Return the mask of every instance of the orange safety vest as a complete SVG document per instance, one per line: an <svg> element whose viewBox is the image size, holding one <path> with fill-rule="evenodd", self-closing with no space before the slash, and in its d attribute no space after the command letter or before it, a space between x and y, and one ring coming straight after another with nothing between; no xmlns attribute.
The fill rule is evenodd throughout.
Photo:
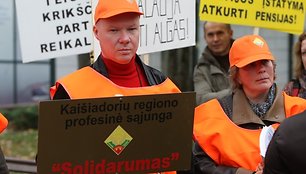
<svg viewBox="0 0 306 174"><path fill-rule="evenodd" d="M8 120L0 113L0 133L6 128L8 124Z"/></svg>
<svg viewBox="0 0 306 174"><path fill-rule="evenodd" d="M195 108L194 129L194 139L198 142L201 147L218 165L222 165L236 167L241 167L250 170L255 171L258 164L262 162L262 158L260 155L259 140L260 134L262 129L253 130L242 128L233 123L225 113L217 99L214 99ZM299 113L300 113L306 109L306 100L298 98L291 97L283 93L286 118ZM278 125L278 124L272 125L275 129Z"/></svg>
<svg viewBox="0 0 306 174"><path fill-rule="evenodd" d="M88 98L110 97L115 96L123 96L140 95L150 94L173 93L180 93L180 91L172 81L168 78L162 83L157 85L137 88L132 88L119 86L93 69L89 67L85 67L63 78L56 82L55 86L50 88L50 96L52 100L58 87L61 84L71 98L71 99Z"/></svg>
<svg viewBox="0 0 306 174"><path fill-rule="evenodd" d="M58 86L61 84L65 89L71 99L90 98L104 97L121 96L141 95L150 94L173 93L179 93L181 92L172 81L168 78L162 83L157 85L137 88L122 87L117 85L107 78L97 72L93 69L89 67L85 67L71 74L56 82L56 85L50 88L50 95L53 100L53 98ZM160 174L176 174L176 171L170 171L168 172L160 172Z"/></svg>

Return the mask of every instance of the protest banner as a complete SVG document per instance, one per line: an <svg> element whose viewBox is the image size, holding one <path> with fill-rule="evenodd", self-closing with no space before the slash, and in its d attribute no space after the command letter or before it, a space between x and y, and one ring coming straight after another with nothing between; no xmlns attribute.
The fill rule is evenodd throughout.
<svg viewBox="0 0 306 174"><path fill-rule="evenodd" d="M93 48L91 42L92 44L92 22L89 17L92 11L91 4L89 0L84 1L80 0L62 0L32 0L26 1L20 0L16 0L17 20L20 41L22 60L25 62L41 60L61 56L65 56L89 52ZM32 8L33 4L35 4L36 8Z"/></svg>
<svg viewBox="0 0 306 174"><path fill-rule="evenodd" d="M11 59L13 56L13 49L14 51L13 42L14 36L12 31L14 30L14 22L13 17L14 17L12 12L13 10L13 2L10 0L2 0L0 4L0 39L1 37L0 43L1 47L0 48L0 54L1 52L0 60L4 60ZM5 71L4 69L3 72Z"/></svg>
<svg viewBox="0 0 306 174"><path fill-rule="evenodd" d="M281 0L262 0L258 1L252 0L216 0L218 1L201 0L200 4L199 11L200 20L214 21L218 22L250 26L266 28L294 34L300 34L304 28L305 14L306 2L303 0L289 0L285 1Z"/></svg>
<svg viewBox="0 0 306 174"><path fill-rule="evenodd" d="M98 0L16 0L17 21L20 40L22 62L28 62L79 54L92 52L98 44L94 44L92 13ZM195 45L195 0L138 0L139 8L144 14L140 20L140 40L138 54L143 54L173 49ZM34 3L36 7L33 10L32 6Z"/></svg>

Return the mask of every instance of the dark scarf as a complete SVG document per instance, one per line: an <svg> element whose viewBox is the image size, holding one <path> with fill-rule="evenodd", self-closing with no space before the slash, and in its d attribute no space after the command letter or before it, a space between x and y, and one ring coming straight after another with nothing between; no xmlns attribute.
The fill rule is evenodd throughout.
<svg viewBox="0 0 306 174"><path fill-rule="evenodd" d="M273 84L270 89L268 95L268 96L265 102L261 103L256 103L256 104L251 102L250 100L249 103L252 109L255 113L257 116L261 117L266 114L268 110L269 110L273 103L276 95L275 90L276 92L276 84Z"/></svg>

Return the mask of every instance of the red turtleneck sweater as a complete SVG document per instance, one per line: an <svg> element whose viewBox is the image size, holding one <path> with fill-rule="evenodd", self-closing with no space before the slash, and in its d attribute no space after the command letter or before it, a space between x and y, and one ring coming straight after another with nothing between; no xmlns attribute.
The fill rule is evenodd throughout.
<svg viewBox="0 0 306 174"><path fill-rule="evenodd" d="M109 79L116 84L120 86L127 87L138 87L149 86L145 74L142 69L136 62L135 57L133 57L131 61L127 64L120 64L113 61L109 59L104 58L103 60L107 69L107 71L109 75Z"/></svg>

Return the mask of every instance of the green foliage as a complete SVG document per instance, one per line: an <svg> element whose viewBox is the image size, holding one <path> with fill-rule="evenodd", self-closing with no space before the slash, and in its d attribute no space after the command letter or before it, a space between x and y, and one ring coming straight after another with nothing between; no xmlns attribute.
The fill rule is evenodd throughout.
<svg viewBox="0 0 306 174"><path fill-rule="evenodd" d="M17 107L5 109L0 109L0 111L9 121L9 127L15 130L22 130L33 129L37 129L38 125L38 107L36 106L25 106L21 107Z"/></svg>
<svg viewBox="0 0 306 174"><path fill-rule="evenodd" d="M27 159L31 160L35 159L37 152L38 133L37 129L38 125L38 106L34 105L29 106L20 106L5 108L0 109L0 112L8 119L9 123L8 128L0 134L0 145L2 149L5 156L10 157L14 157L20 159Z"/></svg>
<svg viewBox="0 0 306 174"><path fill-rule="evenodd" d="M17 131L9 129L7 129L1 134L0 135L0 140L1 138L0 145L1 147L5 156L12 157L14 157L20 159L34 160L36 156L37 152L38 133L37 130L28 129L28 130L21 131Z"/></svg>

